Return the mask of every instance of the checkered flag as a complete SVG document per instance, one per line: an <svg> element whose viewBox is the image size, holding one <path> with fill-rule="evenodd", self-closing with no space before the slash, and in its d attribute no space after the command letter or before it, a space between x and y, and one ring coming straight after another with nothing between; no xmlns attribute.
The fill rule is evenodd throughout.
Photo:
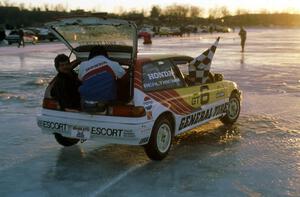
<svg viewBox="0 0 300 197"><path fill-rule="evenodd" d="M194 83L204 83L208 80L208 76L212 59L216 50L220 37L218 37L214 44L208 49L200 55L194 59L189 63L189 79Z"/></svg>

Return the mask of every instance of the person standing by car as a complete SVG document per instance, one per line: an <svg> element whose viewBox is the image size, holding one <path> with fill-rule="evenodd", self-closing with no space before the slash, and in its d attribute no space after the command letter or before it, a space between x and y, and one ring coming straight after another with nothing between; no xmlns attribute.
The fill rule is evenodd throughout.
<svg viewBox="0 0 300 197"><path fill-rule="evenodd" d="M241 45L242 51L240 52L244 52L245 43L247 35L247 34L246 30L242 27L240 27L239 35L241 39Z"/></svg>
<svg viewBox="0 0 300 197"><path fill-rule="evenodd" d="M81 106L80 101L80 95L78 89L81 84L82 83L78 80L78 76L77 74L73 69L81 62L77 60L70 62L69 57L64 54L58 54L54 61L56 70L58 71L58 73L55 78L53 86L51 90L51 96L55 98L59 103L61 110L68 111L73 111L80 110Z"/></svg>
<svg viewBox="0 0 300 197"><path fill-rule="evenodd" d="M117 82L116 80L121 78L125 75L125 71L118 62L113 61L108 58L108 55L104 47L100 46L96 46L91 50L87 61L81 63L79 69L79 73L78 77L83 82L79 89L82 101L82 105L84 110L92 112L100 111L104 110L103 106L109 102L116 101L117 97Z"/></svg>
<svg viewBox="0 0 300 197"><path fill-rule="evenodd" d="M24 37L24 33L22 29L20 28L18 32L19 36L18 49L21 45L22 44L24 48L25 46Z"/></svg>

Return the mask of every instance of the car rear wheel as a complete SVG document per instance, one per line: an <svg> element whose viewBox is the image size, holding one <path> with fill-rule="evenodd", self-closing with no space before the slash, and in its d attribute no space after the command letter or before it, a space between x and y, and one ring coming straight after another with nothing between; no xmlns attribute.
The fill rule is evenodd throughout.
<svg viewBox="0 0 300 197"><path fill-rule="evenodd" d="M240 112L240 98L238 94L233 92L229 99L229 102L227 110L226 115L221 118L220 120L225 124L233 124L238 119Z"/></svg>
<svg viewBox="0 0 300 197"><path fill-rule="evenodd" d="M161 160L165 158L168 154L169 151L171 147L173 135L173 127L170 120L165 116L156 121L153 128L149 142L149 143L144 146L145 151L149 158L153 160Z"/></svg>
<svg viewBox="0 0 300 197"><path fill-rule="evenodd" d="M79 141L79 139L65 137L58 133L54 133L55 138L58 143L63 146L68 146L66 147L71 146L77 144Z"/></svg>

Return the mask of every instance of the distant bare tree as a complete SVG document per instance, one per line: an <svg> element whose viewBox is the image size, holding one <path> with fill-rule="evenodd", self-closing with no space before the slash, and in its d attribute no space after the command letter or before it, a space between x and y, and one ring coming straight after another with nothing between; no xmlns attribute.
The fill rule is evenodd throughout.
<svg viewBox="0 0 300 197"><path fill-rule="evenodd" d="M261 14L270 14L271 12L269 10L265 9L262 9L258 12Z"/></svg>
<svg viewBox="0 0 300 197"><path fill-rule="evenodd" d="M13 6L13 3L10 2L10 0L3 0L3 4L5 7L9 7Z"/></svg>
<svg viewBox="0 0 300 197"><path fill-rule="evenodd" d="M208 10L208 14L210 19L213 19L221 17L220 9L219 11L217 7L215 8L211 8Z"/></svg>
<svg viewBox="0 0 300 197"><path fill-rule="evenodd" d="M122 6L118 6L116 9L117 14L119 15L123 15L125 12L124 8Z"/></svg>
<svg viewBox="0 0 300 197"><path fill-rule="evenodd" d="M247 14L250 12L244 9L239 8L235 11L236 15L240 15Z"/></svg>
<svg viewBox="0 0 300 197"><path fill-rule="evenodd" d="M24 3L21 3L17 6L21 9L19 10L25 10L25 4Z"/></svg>
<svg viewBox="0 0 300 197"><path fill-rule="evenodd" d="M47 12L49 11L49 6L46 2L46 4L44 4L43 10Z"/></svg>
<svg viewBox="0 0 300 197"><path fill-rule="evenodd" d="M201 8L196 6L191 6L189 10L189 13L190 17L195 18L200 16L201 18L203 15L204 11L205 10Z"/></svg>
<svg viewBox="0 0 300 197"><path fill-rule="evenodd" d="M162 10L161 9L159 6L156 5L152 7L150 13L150 17L153 18L158 18L160 15Z"/></svg>
<svg viewBox="0 0 300 197"><path fill-rule="evenodd" d="M54 10L60 12L65 12L66 11L66 7L62 4L57 4L54 6Z"/></svg>
<svg viewBox="0 0 300 197"><path fill-rule="evenodd" d="M145 15L145 11L143 9L140 11L139 11L135 9L131 9L131 10L127 12L123 12L122 16L123 15L132 16L137 16L138 15L144 17Z"/></svg>
<svg viewBox="0 0 300 197"><path fill-rule="evenodd" d="M230 14L230 13L227 7L226 6L222 6L222 7L217 6L217 7L209 9L209 18L215 19L218 18L223 18L221 17L229 16Z"/></svg>
<svg viewBox="0 0 300 197"><path fill-rule="evenodd" d="M180 5L174 4L173 5L167 6L164 11L164 14L168 16L186 17L189 10L187 6Z"/></svg>
<svg viewBox="0 0 300 197"><path fill-rule="evenodd" d="M229 10L226 6L222 6L220 9L222 14L222 17L225 17L230 15L230 11Z"/></svg>
<svg viewBox="0 0 300 197"><path fill-rule="evenodd" d="M41 10L41 8L37 6L30 9L35 12L40 12Z"/></svg>

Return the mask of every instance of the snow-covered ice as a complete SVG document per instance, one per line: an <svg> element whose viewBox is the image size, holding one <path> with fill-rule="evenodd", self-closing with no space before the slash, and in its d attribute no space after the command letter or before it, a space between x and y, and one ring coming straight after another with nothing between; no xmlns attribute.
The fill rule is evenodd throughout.
<svg viewBox="0 0 300 197"><path fill-rule="evenodd" d="M69 53L65 47L60 43L28 45L24 48L17 48L16 46L0 47L0 150L1 154L0 167L0 196L153 196L299 196L300 191L300 65L300 29L248 29L245 53L240 53L238 32L225 34L199 34L188 37L154 37L152 45L143 45L140 39L139 53L164 53L169 52L196 56L201 53L214 42L217 36L222 36L212 63L212 71L224 73L224 78L236 81L243 92L243 98L241 115L237 123L232 127L225 127L218 121L214 121L176 138L169 156L161 162L150 161L141 147L118 145L105 145L90 141L68 148L64 148L57 144L53 137L42 134L36 123L36 115L39 111L45 87L55 74L53 59L57 53Z"/></svg>

